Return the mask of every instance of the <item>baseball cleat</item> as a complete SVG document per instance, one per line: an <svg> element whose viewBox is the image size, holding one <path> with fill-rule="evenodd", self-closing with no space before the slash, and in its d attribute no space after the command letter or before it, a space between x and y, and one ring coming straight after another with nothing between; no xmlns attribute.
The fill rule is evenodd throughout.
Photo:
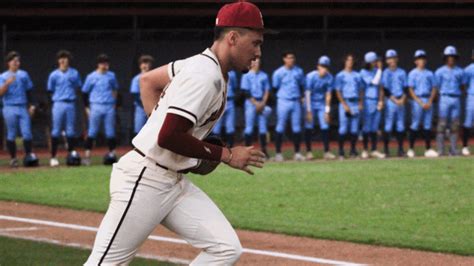
<svg viewBox="0 0 474 266"><path fill-rule="evenodd" d="M15 157L14 159L11 159L9 165L11 166L9 167L16 168L20 165L19 164L18 161Z"/></svg>
<svg viewBox="0 0 474 266"><path fill-rule="evenodd" d="M463 156L467 156L471 155L470 151L468 147L463 147L462 150L462 154Z"/></svg>
<svg viewBox="0 0 474 266"><path fill-rule="evenodd" d="M50 161L50 165L51 167L55 167L59 166L59 162L57 158L51 158Z"/></svg>
<svg viewBox="0 0 474 266"><path fill-rule="evenodd" d="M356 150L352 150L351 152L350 150L350 157L353 158L357 158L359 155L357 151Z"/></svg>
<svg viewBox="0 0 474 266"><path fill-rule="evenodd" d="M305 157L300 153L298 152L297 154L296 152L293 159L296 161L305 161Z"/></svg>
<svg viewBox="0 0 474 266"><path fill-rule="evenodd" d="M367 151L365 150L363 150L361 154L361 158L364 159L370 158L369 157L369 155Z"/></svg>
<svg viewBox="0 0 474 266"><path fill-rule="evenodd" d="M329 152L325 152L323 156L324 160L325 159L331 160L336 159L336 156L332 153L328 151Z"/></svg>
<svg viewBox="0 0 474 266"><path fill-rule="evenodd" d="M306 160L313 160L314 158L314 156L312 152L307 152L306 156Z"/></svg>
<svg viewBox="0 0 474 266"><path fill-rule="evenodd" d="M410 158L414 158L415 157L415 153L413 149L409 149L407 152L407 156Z"/></svg>
<svg viewBox="0 0 474 266"><path fill-rule="evenodd" d="M30 154L26 154L25 158L24 156L23 165L26 167L35 167L39 166L39 160L37 156L33 153L28 153Z"/></svg>
<svg viewBox="0 0 474 266"><path fill-rule="evenodd" d="M274 161L277 162L283 162L284 160L284 158L282 154L281 153L277 153L274 158Z"/></svg>
<svg viewBox="0 0 474 266"><path fill-rule="evenodd" d="M371 152L370 156L374 158L380 159L384 159L386 156L385 154L380 152L376 150L375 150Z"/></svg>
<svg viewBox="0 0 474 266"><path fill-rule="evenodd" d="M397 155L399 157L404 158L405 156L405 152L402 150L398 150Z"/></svg>
<svg viewBox="0 0 474 266"><path fill-rule="evenodd" d="M425 151L424 156L428 158L434 158L439 157L438 151L437 153L436 151L432 149L429 149Z"/></svg>

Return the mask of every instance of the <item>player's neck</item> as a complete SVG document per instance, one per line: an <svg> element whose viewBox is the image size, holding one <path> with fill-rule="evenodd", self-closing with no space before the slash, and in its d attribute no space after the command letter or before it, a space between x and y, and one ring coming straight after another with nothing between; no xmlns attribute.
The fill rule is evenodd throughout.
<svg viewBox="0 0 474 266"><path fill-rule="evenodd" d="M216 41L215 41L211 47L210 49L211 51L216 57L218 61L223 75L226 81L228 78L228 73L231 69L230 61L228 56L226 54L225 48L220 42Z"/></svg>
<svg viewBox="0 0 474 266"><path fill-rule="evenodd" d="M60 71L65 72L67 71L69 67L67 66L65 66L61 67L60 65L59 69Z"/></svg>
<svg viewBox="0 0 474 266"><path fill-rule="evenodd" d="M9 70L7 71L15 73L16 72L20 69L18 68L9 68Z"/></svg>
<svg viewBox="0 0 474 266"><path fill-rule="evenodd" d="M421 71L425 70L425 67L417 67L417 69Z"/></svg>
<svg viewBox="0 0 474 266"><path fill-rule="evenodd" d="M100 74L103 74L107 72L107 70L99 69L100 68L96 69L96 72Z"/></svg>
<svg viewBox="0 0 474 266"><path fill-rule="evenodd" d="M389 69L393 71L397 69L399 67L395 65L396 66L389 66Z"/></svg>

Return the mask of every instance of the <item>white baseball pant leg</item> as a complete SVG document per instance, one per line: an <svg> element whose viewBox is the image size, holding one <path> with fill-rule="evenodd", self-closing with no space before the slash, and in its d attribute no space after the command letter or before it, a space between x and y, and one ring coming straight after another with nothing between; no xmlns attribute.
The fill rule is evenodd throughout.
<svg viewBox="0 0 474 266"><path fill-rule="evenodd" d="M119 162L114 164L111 176L110 191L111 200L106 214L103 219L96 237L92 252L85 265L128 265L132 260L138 249L156 227L162 222L167 227L178 234L192 245L203 250L191 265L231 265L237 261L241 253L241 246L235 231L222 213L209 197L187 179L175 172L164 170L132 150L121 158Z"/></svg>

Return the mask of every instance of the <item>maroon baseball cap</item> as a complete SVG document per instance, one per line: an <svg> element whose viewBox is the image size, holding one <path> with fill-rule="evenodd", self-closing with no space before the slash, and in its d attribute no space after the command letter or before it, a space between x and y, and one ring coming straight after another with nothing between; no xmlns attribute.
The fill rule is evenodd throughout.
<svg viewBox="0 0 474 266"><path fill-rule="evenodd" d="M262 15L258 7L250 2L242 1L238 2L224 5L219 11L217 15L216 20L215 27L236 27L249 28L259 30L264 30L264 25Z"/></svg>

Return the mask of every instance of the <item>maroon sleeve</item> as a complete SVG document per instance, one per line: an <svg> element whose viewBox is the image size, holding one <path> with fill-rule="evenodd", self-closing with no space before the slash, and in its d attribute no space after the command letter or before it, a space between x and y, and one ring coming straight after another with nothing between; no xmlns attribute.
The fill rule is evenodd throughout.
<svg viewBox="0 0 474 266"><path fill-rule="evenodd" d="M188 131L193 127L193 123L186 118L169 112L166 116L158 137L158 145L161 147L169 150L180 155L192 158L205 159L216 161L220 161L222 153L222 147L205 142L198 139L189 134Z"/></svg>

